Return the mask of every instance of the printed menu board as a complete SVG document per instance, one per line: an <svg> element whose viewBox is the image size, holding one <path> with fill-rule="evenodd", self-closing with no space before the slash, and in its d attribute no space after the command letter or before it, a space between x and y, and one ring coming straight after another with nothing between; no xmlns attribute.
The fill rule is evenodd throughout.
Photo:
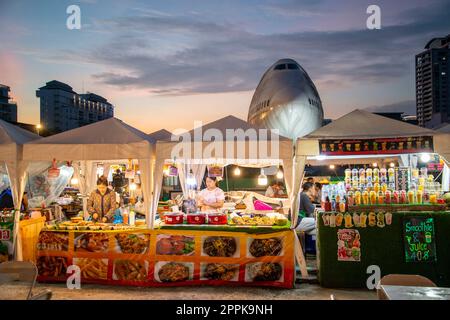
<svg viewBox="0 0 450 320"><path fill-rule="evenodd" d="M405 256L406 262L437 262L436 251L434 221L432 217L405 217L403 222L404 236Z"/></svg>
<svg viewBox="0 0 450 320"><path fill-rule="evenodd" d="M399 167L395 169L395 172L396 190L403 190L408 191L409 187L410 172L410 168L408 167Z"/></svg>

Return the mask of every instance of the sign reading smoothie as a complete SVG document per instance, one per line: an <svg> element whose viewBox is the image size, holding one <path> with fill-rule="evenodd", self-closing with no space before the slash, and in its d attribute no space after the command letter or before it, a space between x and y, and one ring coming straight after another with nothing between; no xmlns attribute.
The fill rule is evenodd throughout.
<svg viewBox="0 0 450 320"><path fill-rule="evenodd" d="M405 258L406 262L436 262L437 260L436 254L435 235L434 222L433 218L427 217L408 217L403 220L404 234Z"/></svg>

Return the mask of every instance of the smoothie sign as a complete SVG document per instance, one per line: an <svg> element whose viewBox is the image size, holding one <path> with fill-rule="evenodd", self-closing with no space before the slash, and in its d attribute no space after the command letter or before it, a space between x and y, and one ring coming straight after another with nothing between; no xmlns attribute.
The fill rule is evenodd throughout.
<svg viewBox="0 0 450 320"><path fill-rule="evenodd" d="M403 220L404 232L404 236L405 256L406 262L434 262L437 260L436 253L434 222L433 218L425 217L408 217Z"/></svg>

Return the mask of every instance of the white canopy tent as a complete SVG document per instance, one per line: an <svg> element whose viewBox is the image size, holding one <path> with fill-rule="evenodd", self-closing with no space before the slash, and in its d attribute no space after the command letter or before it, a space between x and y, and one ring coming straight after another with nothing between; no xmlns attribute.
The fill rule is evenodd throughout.
<svg viewBox="0 0 450 320"><path fill-rule="evenodd" d="M116 118L111 118L88 125L25 144L23 152L24 161L50 161L54 159L72 161L79 183L80 192L85 196L94 188L96 176L96 163L105 162L108 170L110 164L115 161L120 162L128 161L128 159L138 159L141 176L141 184L144 201L144 207L149 227L153 222L150 215L152 202L153 166L155 148L154 140L146 134ZM84 212L87 206L85 197L83 202Z"/></svg>
<svg viewBox="0 0 450 320"><path fill-rule="evenodd" d="M40 138L39 136L21 128L0 119L0 161L5 163L10 184L14 204L14 208L16 212L15 219L15 223L14 238L15 248L20 248L20 240L18 236L18 225L20 217L20 210L26 182L26 169L24 161L22 159L23 144ZM21 250L16 250L16 258L21 261Z"/></svg>
<svg viewBox="0 0 450 320"><path fill-rule="evenodd" d="M161 190L164 164L167 161L172 161L178 164L181 185L183 186L187 174L192 170L199 188L207 165L215 164L224 165L237 164L242 166L255 167L265 167L273 165L283 165L287 191L291 195L292 185L292 140L251 125L243 120L232 116L228 116L177 136L177 141L158 141L156 145L155 177L154 182L154 202L153 206L156 210Z"/></svg>
<svg viewBox="0 0 450 320"><path fill-rule="evenodd" d="M294 161L294 174L293 207L294 212L298 212L299 208L299 194L305 166L308 163L318 164L325 159L320 158L319 140L366 139L408 137L415 137L434 136L433 141L434 150L442 156L449 155L450 153L449 141L445 142L445 138L440 138L436 139L435 131L392 119L363 110L355 110L320 128L304 137L297 140ZM372 162L381 162L394 157L403 157L403 155L393 155L379 154L377 155L341 156L327 156L326 160L328 164L350 164L367 163L367 159L370 158Z"/></svg>

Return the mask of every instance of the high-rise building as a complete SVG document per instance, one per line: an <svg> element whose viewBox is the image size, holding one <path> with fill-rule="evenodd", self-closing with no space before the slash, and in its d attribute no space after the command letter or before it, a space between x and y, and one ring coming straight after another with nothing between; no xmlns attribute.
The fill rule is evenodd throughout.
<svg viewBox="0 0 450 320"><path fill-rule="evenodd" d="M450 83L449 79L450 71L450 66L449 62L450 56L450 34L445 37L432 39L425 45L425 50L416 56L415 64L416 66L416 97L417 119L420 126L431 128L435 127L442 123L450 122Z"/></svg>
<svg viewBox="0 0 450 320"><path fill-rule="evenodd" d="M114 106L104 98L93 93L78 94L68 85L58 81L54 80L47 83L36 91L36 96L40 98L40 120L44 131L49 134L52 134L72 129L109 118L114 116Z"/></svg>
<svg viewBox="0 0 450 320"><path fill-rule="evenodd" d="M0 119L11 122L17 122L17 103L12 101L9 95L10 89L10 87L5 85L0 84Z"/></svg>

